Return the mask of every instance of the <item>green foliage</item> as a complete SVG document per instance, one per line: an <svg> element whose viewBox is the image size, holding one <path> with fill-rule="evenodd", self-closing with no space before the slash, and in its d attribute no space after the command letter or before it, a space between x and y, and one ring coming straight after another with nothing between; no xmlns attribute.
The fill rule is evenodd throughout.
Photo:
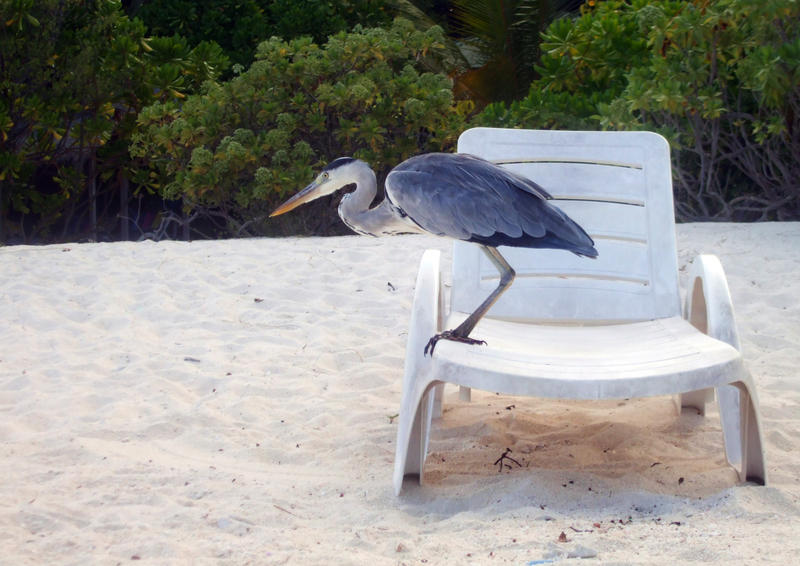
<svg viewBox="0 0 800 566"><path fill-rule="evenodd" d="M447 76L421 71L421 61L440 50L443 38L439 27L417 32L406 20L396 20L390 29L372 28L336 34L322 47L305 38L286 42L275 37L259 46L256 61L246 72L226 83L210 86L203 94L189 97L180 106L174 102L159 103L145 109L139 116L140 132L135 136L131 153L149 162L150 168L138 181L151 183L166 198L182 198L186 206L224 218L230 230L252 232L253 223L288 195L310 182L315 168L343 154L364 159L381 173L413 154L452 149L471 105L453 102L451 83Z"/></svg>
<svg viewBox="0 0 800 566"><path fill-rule="evenodd" d="M800 55L800 4L793 0L776 0L767 4L756 0L633 0L629 2L609 0L583 10L581 18L554 22L544 36L539 72L542 78L535 82L527 98L510 106L494 105L483 112L479 123L533 127L564 127L656 130L666 135L672 143L678 217L686 218L797 218L800 214Z"/></svg>
<svg viewBox="0 0 800 566"><path fill-rule="evenodd" d="M496 101L510 101L524 94L534 77L534 63L539 55L540 36L549 22L557 15L573 7L574 0L452 0L453 29L460 37L460 43L473 68L459 77L460 84L472 97L484 103Z"/></svg>
<svg viewBox="0 0 800 566"><path fill-rule="evenodd" d="M369 26L389 23L383 0L343 0L336 2L325 0L308 0L301 2L294 0L149 0L134 14L143 20L152 34L169 36L175 34L185 37L191 46L206 41L212 41L221 46L227 56L236 64L246 66L252 62L257 44L273 35L289 39L310 35L318 44L324 42L329 35L351 28L358 23Z"/></svg>
<svg viewBox="0 0 800 566"><path fill-rule="evenodd" d="M322 44L333 34L351 29L357 24L367 27L375 27L390 23L384 0L340 0L336 2L325 0L308 0L300 3L295 0L261 0L265 10L269 13L271 23L274 27L275 35L287 40L304 36L311 36L316 43Z"/></svg>
<svg viewBox="0 0 800 566"><path fill-rule="evenodd" d="M65 228L72 216L86 214L90 208L96 217L97 181L105 182L130 165L125 142L135 124L137 110L155 99L181 98L204 81L215 77L225 61L217 49L206 45L191 49L179 38L147 39L141 22L128 20L116 0L0 0L0 175L0 227L7 233L26 238L25 229L42 234L59 221Z"/></svg>
<svg viewBox="0 0 800 566"><path fill-rule="evenodd" d="M178 35L185 38L189 45L196 45L204 41L215 41L234 62L242 64L249 60L265 26L264 16L257 2L252 0L151 0L145 2L139 11L132 14L143 21L152 35L165 36Z"/></svg>
<svg viewBox="0 0 800 566"><path fill-rule="evenodd" d="M532 85L526 98L509 104L497 103L489 106L478 120L481 124L547 128L598 128L591 118L599 113L599 106L612 101L622 93L627 83L627 73L649 55L646 39L640 32L634 11L648 4L647 0L634 0L632 4L621 0L600 1L594 9L583 8L581 18L562 18L553 22L542 35L541 56L535 68L539 77Z"/></svg>

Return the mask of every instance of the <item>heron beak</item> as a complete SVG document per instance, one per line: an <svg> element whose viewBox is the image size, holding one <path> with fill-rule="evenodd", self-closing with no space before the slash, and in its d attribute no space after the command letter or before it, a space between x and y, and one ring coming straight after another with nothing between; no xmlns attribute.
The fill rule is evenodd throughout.
<svg viewBox="0 0 800 566"><path fill-rule="evenodd" d="M278 207L270 215L270 217L274 217L286 213L303 204L324 195L319 191L320 185L315 181L310 184Z"/></svg>

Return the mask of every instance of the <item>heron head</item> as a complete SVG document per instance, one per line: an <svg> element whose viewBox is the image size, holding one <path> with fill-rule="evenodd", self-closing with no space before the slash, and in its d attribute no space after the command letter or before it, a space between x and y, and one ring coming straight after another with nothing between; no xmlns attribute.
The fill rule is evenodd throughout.
<svg viewBox="0 0 800 566"><path fill-rule="evenodd" d="M355 182L354 169L365 163L350 157L341 157L326 165L313 182L282 204L271 213L270 217L281 215L305 203L333 193L345 186Z"/></svg>

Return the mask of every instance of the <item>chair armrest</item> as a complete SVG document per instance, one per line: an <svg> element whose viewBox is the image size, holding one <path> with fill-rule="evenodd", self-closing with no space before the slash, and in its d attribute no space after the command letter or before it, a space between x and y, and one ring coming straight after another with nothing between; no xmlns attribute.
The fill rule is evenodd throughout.
<svg viewBox="0 0 800 566"><path fill-rule="evenodd" d="M683 316L694 326L709 336L729 344L738 350L741 350L730 293L723 268L717 256L704 254L698 256L694 259L690 270Z"/></svg>
<svg viewBox="0 0 800 566"><path fill-rule="evenodd" d="M394 488L396 496L401 492L404 475L409 474L418 474L421 481L428 444L431 419L436 411L434 395L428 392L430 382L427 370L431 366L430 358L424 357L424 349L430 337L439 332L442 322L442 300L440 261L441 253L437 250L426 250L421 260L415 288L408 334L402 392L397 434L394 474Z"/></svg>
<svg viewBox="0 0 800 566"><path fill-rule="evenodd" d="M423 351L430 338L441 330L444 318L443 313L443 292L441 282L441 251L429 249L425 251L421 260L414 293L406 354L406 366L408 371L410 362L416 367L423 355Z"/></svg>
<svg viewBox="0 0 800 566"><path fill-rule="evenodd" d="M763 438L761 430L758 398L752 379L746 371L744 376L730 386L717 387L716 391L727 459L737 470L742 481L753 481L766 484L766 469ZM714 255L700 255L694 260L690 273L684 312L684 317L697 328L708 335L726 343L741 351L730 294L722 266ZM708 398L703 399L705 391L687 393L681 396L681 406L703 404Z"/></svg>

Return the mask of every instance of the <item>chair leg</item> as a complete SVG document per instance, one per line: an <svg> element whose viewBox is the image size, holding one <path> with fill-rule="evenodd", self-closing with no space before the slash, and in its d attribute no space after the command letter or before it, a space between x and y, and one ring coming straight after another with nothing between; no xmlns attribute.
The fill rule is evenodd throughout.
<svg viewBox="0 0 800 566"><path fill-rule="evenodd" d="M741 475L745 481L750 481L766 485L766 469L760 421L757 402L751 389L744 384L739 384L740 394L740 421L742 425L742 452L743 458Z"/></svg>
<svg viewBox="0 0 800 566"><path fill-rule="evenodd" d="M732 385L726 385L717 388L717 397L723 434L725 451L728 462L737 469L741 469L742 457L740 394L738 388Z"/></svg>
<svg viewBox="0 0 800 566"><path fill-rule="evenodd" d="M679 396L679 409L688 408L695 408L701 416L706 414L706 404L712 402L714 399L714 393L713 389L704 389L681 394Z"/></svg>
<svg viewBox="0 0 800 566"><path fill-rule="evenodd" d="M436 419L441 418L443 409L444 383L440 383L434 387L434 398L432 412L432 418Z"/></svg>
<svg viewBox="0 0 800 566"><path fill-rule="evenodd" d="M717 388L717 396L727 459L729 463L737 469L741 481L751 481L762 484L766 483L766 470L759 416L757 406L757 401L753 396L752 389L744 382L740 381L730 385Z"/></svg>
<svg viewBox="0 0 800 566"><path fill-rule="evenodd" d="M471 387L461 386L459 388L459 400L463 402L471 402Z"/></svg>
<svg viewBox="0 0 800 566"><path fill-rule="evenodd" d="M399 416L393 481L395 494L399 495L402 488L403 479L407 475L418 475L421 484L423 479L423 469L428 447L432 416L434 412L435 392L433 387L429 387L420 395L415 395L414 398L403 399Z"/></svg>
<svg viewBox="0 0 800 566"><path fill-rule="evenodd" d="M433 406L434 396L433 391L429 391L422 399L418 405L408 444L406 464L405 463L404 475L413 474L417 474L422 484L423 468L428 446L431 420L433 413Z"/></svg>

